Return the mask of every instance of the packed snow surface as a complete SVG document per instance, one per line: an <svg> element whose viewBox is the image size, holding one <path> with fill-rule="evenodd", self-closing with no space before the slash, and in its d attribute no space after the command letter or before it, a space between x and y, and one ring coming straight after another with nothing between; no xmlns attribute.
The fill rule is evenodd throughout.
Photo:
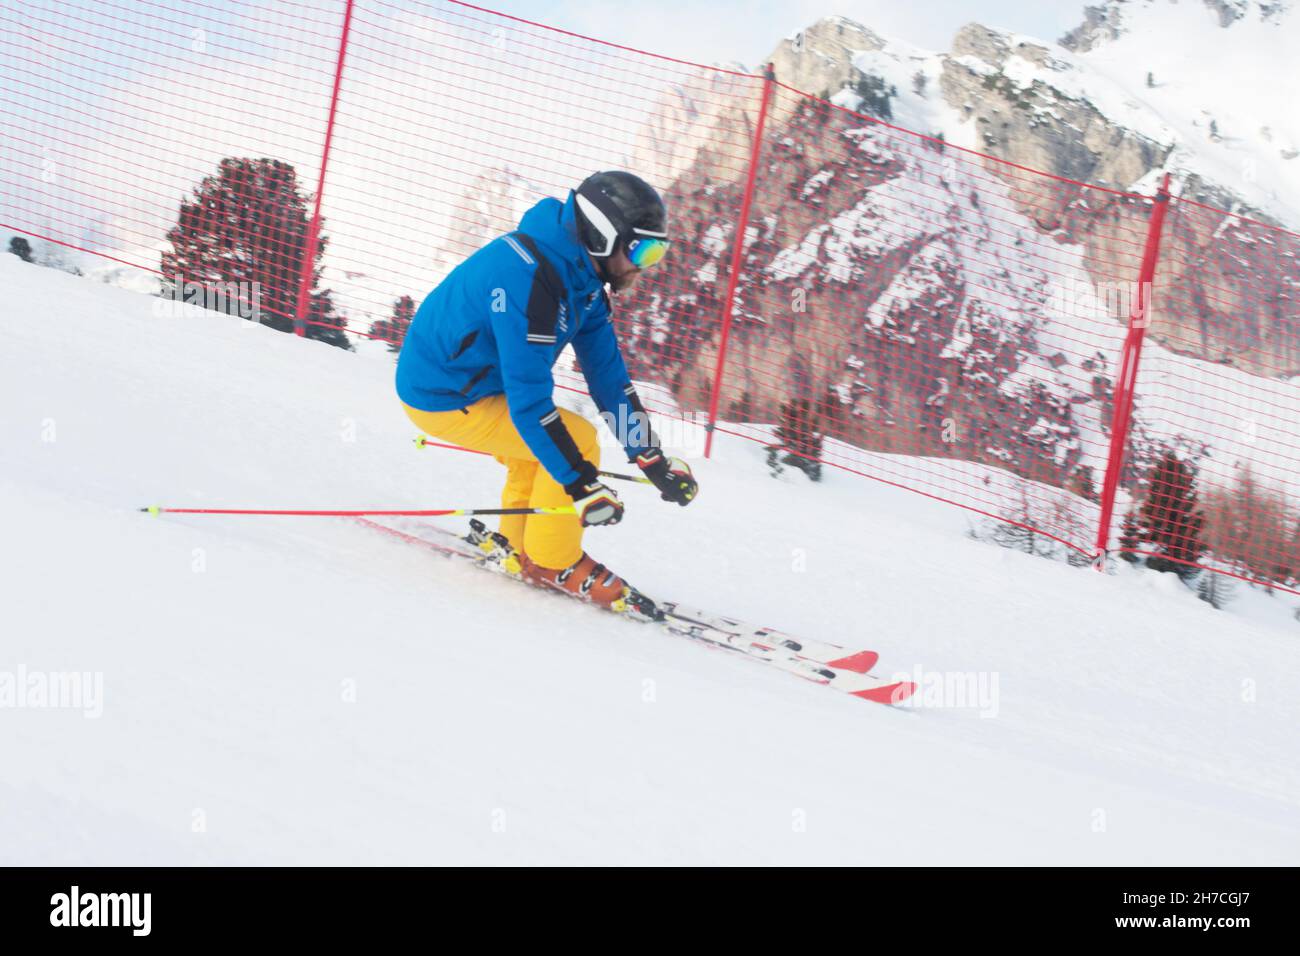
<svg viewBox="0 0 1300 956"><path fill-rule="evenodd" d="M165 302L0 256L0 503L7 522L0 554L0 864L465 863L1238 864L1300 863L1300 629L1293 599L1242 588L1227 611L1215 611L1170 576L1124 569L1107 576L969 540L967 513L831 468L822 484L767 476L758 444L723 440L697 468L702 494L683 510L636 486L621 486L628 512L621 526L589 532L588 550L650 594L881 652L878 675L904 674L922 683L916 706L893 708L857 701L759 664L519 586L339 519L148 515L139 506L382 508L494 505L502 469L483 456L416 448L392 389L392 356L349 353L211 313L160 315ZM33 687L68 673L88 676L80 696L51 705Z"/></svg>

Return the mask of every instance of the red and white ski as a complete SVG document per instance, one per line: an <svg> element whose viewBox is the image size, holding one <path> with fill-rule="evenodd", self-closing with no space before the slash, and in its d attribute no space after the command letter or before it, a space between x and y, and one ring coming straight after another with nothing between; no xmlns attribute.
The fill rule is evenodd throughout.
<svg viewBox="0 0 1300 956"><path fill-rule="evenodd" d="M669 632L713 646L736 651L813 682L823 684L862 699L893 705L909 698L917 687L910 681L885 681L868 674L879 656L871 650L852 651L830 642L798 638L770 628L751 625L730 616L717 615L669 601L654 601L658 614L652 619L620 615L630 619L658 625ZM382 523L364 517L357 519L364 526L446 556L471 561L474 565L523 582L490 560L470 542L449 531L427 523L405 520Z"/></svg>

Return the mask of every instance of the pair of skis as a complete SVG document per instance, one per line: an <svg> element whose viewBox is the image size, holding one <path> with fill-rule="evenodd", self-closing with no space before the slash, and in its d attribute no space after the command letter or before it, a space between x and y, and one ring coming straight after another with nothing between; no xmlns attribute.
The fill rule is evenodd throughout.
<svg viewBox="0 0 1300 956"><path fill-rule="evenodd" d="M715 614L669 601L654 601L652 616L634 618L659 626L669 632L716 647L732 650L810 681L828 686L857 698L892 705L909 698L917 688L909 681L885 681L869 675L879 656L872 650L851 651L829 642L799 638L768 628L755 626L732 617ZM520 581L469 539L424 522L391 519L384 523L363 517L357 519L361 525L452 558L467 560L480 567Z"/></svg>

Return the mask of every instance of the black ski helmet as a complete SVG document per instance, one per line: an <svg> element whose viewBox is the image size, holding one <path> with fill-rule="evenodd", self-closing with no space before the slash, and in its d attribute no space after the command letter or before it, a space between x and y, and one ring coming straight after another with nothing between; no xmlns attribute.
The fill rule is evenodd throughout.
<svg viewBox="0 0 1300 956"><path fill-rule="evenodd" d="M667 239L667 210L662 198L651 185L636 175L623 171L602 171L591 175L580 184L576 191L577 222L580 241L591 256L601 259L612 255L621 243L625 249L629 242L639 236Z"/></svg>

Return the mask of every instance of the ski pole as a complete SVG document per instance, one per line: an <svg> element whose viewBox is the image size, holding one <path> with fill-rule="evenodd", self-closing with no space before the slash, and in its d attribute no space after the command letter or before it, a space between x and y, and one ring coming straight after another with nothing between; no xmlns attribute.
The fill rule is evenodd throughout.
<svg viewBox="0 0 1300 956"><path fill-rule="evenodd" d="M175 508L160 506L141 507L137 510L153 515L172 514L256 515L271 516L342 516L351 517L374 516L419 516L423 517L444 516L505 515L565 515L576 514L575 507L567 506L516 508L476 508L401 510L312 510L188 508Z"/></svg>
<svg viewBox="0 0 1300 956"><path fill-rule="evenodd" d="M417 447L422 449L426 447L437 447L483 455L491 455L487 452L447 443L435 442L422 434L417 436L414 440Z"/></svg>
<svg viewBox="0 0 1300 956"><path fill-rule="evenodd" d="M491 453L456 445L437 442L429 439L422 434L413 439L418 448L433 447L438 447L484 455L490 455ZM653 484L647 477L606 471L597 472L602 477L646 484Z"/></svg>
<svg viewBox="0 0 1300 956"><path fill-rule="evenodd" d="M618 473L601 470L597 474L602 477L645 484L653 484L648 478L641 476Z"/></svg>

